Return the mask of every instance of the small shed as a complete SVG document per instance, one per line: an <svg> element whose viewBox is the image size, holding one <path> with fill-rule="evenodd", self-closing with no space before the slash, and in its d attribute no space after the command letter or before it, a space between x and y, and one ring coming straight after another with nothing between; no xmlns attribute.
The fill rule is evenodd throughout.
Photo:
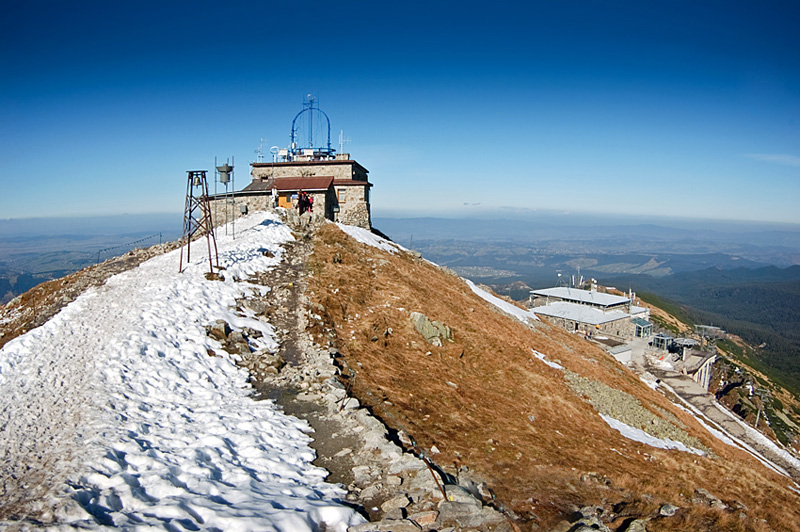
<svg viewBox="0 0 800 532"><path fill-rule="evenodd" d="M617 361L624 364L630 362L632 359L632 349L630 345L626 344L622 344L611 348L608 351Z"/></svg>

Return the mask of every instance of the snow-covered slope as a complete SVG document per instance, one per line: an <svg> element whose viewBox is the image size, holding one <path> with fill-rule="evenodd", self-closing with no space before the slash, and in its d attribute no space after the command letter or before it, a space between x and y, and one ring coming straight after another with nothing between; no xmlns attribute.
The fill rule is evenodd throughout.
<svg viewBox="0 0 800 532"><path fill-rule="evenodd" d="M44 325L7 344L0 353L0 465L3 476L24 473L51 488L41 500L39 517L52 519L55 526L77 525L88 528L145 526L174 530L317 530L323 521L330 530L345 531L348 525L363 522L363 518L337 501L343 490L324 481L325 471L312 465L307 424L278 412L271 402L252 400L246 374L203 329L218 319L259 330L263 335L257 348L273 349L277 346L272 326L254 318L232 314L235 299L249 292L270 290L245 281L250 274L275 266L281 258L280 244L292 238L290 231L273 216L259 213L237 222L236 240L219 233L218 242L225 281L206 281L207 257L196 244L195 259L182 274L177 271L180 250L154 258L131 271L115 276L102 287L90 290ZM20 470L21 464L31 464L26 473Z"/></svg>

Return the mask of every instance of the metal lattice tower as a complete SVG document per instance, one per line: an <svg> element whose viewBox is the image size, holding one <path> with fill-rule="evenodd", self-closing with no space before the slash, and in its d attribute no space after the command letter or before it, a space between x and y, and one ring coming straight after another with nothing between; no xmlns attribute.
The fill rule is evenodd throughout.
<svg viewBox="0 0 800 532"><path fill-rule="evenodd" d="M182 241L186 241L186 261L188 265L190 258L191 241L197 238L206 237L207 242L210 273L214 274L214 263L219 268L218 254L208 194L208 187L205 170L199 171L188 171L186 199L184 216ZM183 272L183 248L182 246L179 272ZM212 261L212 241L215 261Z"/></svg>

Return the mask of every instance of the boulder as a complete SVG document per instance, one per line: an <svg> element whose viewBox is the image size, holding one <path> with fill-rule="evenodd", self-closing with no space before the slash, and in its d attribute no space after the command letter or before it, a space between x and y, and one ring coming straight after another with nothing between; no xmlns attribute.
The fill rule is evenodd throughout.
<svg viewBox="0 0 800 532"><path fill-rule="evenodd" d="M679 508L671 504L667 503L662 506L659 511L659 515L665 517L670 517L675 515Z"/></svg>
<svg viewBox="0 0 800 532"><path fill-rule="evenodd" d="M416 329L429 343L441 346L443 340L453 340L453 335L451 329L447 326L437 321L432 321L426 316L418 312L411 312L410 317L412 323Z"/></svg>
<svg viewBox="0 0 800 532"><path fill-rule="evenodd" d="M385 512L389 512L394 509L405 508L411 503L410 499L405 495L401 495L385 501L381 506L381 509Z"/></svg>
<svg viewBox="0 0 800 532"><path fill-rule="evenodd" d="M207 332L209 336L221 342L226 342L228 336L231 332L230 326L223 320L218 320L213 324L207 327Z"/></svg>
<svg viewBox="0 0 800 532"><path fill-rule="evenodd" d="M620 530L619 532L647 532L646 528L646 524L650 519L636 519L631 521L624 530Z"/></svg>

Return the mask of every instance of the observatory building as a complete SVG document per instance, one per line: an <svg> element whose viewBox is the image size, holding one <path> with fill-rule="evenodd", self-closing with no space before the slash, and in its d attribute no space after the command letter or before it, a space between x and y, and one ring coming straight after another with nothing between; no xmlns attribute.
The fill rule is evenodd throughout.
<svg viewBox="0 0 800 532"><path fill-rule="evenodd" d="M368 170L352 159L348 153L341 153L344 141L340 141L340 153L331 147L330 122L327 116L316 104L316 99L308 95L302 109L293 119L289 147L281 149L273 146L270 151L272 162L264 162L264 153L259 153L257 161L250 163L252 182L240 191L228 194L218 194L212 197L215 223L223 223L229 219L228 210L235 211L235 216L254 210L277 208L295 209L301 190L313 198L313 216L371 229L370 190L372 185L368 180ZM234 201L235 209L229 209Z"/></svg>

